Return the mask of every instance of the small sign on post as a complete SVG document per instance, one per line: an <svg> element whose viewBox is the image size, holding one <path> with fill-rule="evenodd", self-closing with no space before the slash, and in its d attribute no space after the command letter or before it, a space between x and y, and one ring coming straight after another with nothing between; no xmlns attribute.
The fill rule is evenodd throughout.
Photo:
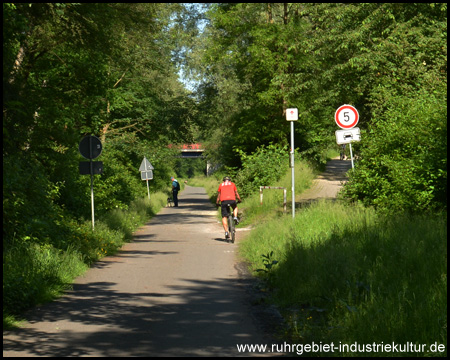
<svg viewBox="0 0 450 360"><path fill-rule="evenodd" d="M361 140L360 135L360 129L357 127L347 130L339 130L335 131L336 139L338 145L351 143L352 142Z"/></svg>
<svg viewBox="0 0 450 360"><path fill-rule="evenodd" d="M298 119L298 109L296 108L288 108L290 109L286 109L286 120L289 121L297 121Z"/></svg>
<svg viewBox="0 0 450 360"><path fill-rule="evenodd" d="M100 139L95 136L90 135L92 136L86 136L80 141L79 146L79 151L81 155L87 159L91 160L96 158L101 155L102 149L102 145Z"/></svg>
<svg viewBox="0 0 450 360"><path fill-rule="evenodd" d="M154 168L150 162L149 162L145 156L141 163L139 170L139 171L143 172L142 171L154 170Z"/></svg>
<svg viewBox="0 0 450 360"><path fill-rule="evenodd" d="M80 175L90 175L91 173L91 163L92 165L92 174L95 175L99 174L103 174L103 162L99 161L88 162L86 161L81 161L83 162L79 162L79 169Z"/></svg>
<svg viewBox="0 0 450 360"><path fill-rule="evenodd" d="M152 180L153 178L153 171L151 170L147 171L142 171L141 174L141 179L144 180Z"/></svg>
<svg viewBox="0 0 450 360"><path fill-rule="evenodd" d="M154 168L151 163L147 160L145 156L141 163L139 170L140 172L141 170L141 178L142 180L146 180L147 184L148 196L149 201L150 199L149 185L148 180L153 180L153 172Z"/></svg>

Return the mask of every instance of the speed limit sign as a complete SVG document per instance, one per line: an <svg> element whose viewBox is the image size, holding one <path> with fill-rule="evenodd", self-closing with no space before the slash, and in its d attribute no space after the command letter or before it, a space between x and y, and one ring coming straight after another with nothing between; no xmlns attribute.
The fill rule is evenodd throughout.
<svg viewBox="0 0 450 360"><path fill-rule="evenodd" d="M350 129L354 127L358 123L359 119L359 114L356 108L348 104L340 106L336 111L335 116L336 125L337 124L340 128L345 129Z"/></svg>

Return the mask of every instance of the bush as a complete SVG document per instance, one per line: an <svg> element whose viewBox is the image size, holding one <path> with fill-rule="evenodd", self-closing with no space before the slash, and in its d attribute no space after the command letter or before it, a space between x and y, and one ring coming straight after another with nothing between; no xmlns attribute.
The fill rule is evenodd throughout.
<svg viewBox="0 0 450 360"><path fill-rule="evenodd" d="M260 186L272 186L286 173L280 169L287 169L289 165L289 151L287 146L276 145L270 144L271 145L259 147L256 152L255 152L250 155L246 155L243 151L238 150L242 163L242 168L237 174L235 182L239 190L240 195L243 197L247 196L258 191Z"/></svg>
<svg viewBox="0 0 450 360"><path fill-rule="evenodd" d="M79 275L85 271L87 267L82 260L82 255L78 252L72 249L64 251L55 248L51 245L40 245L30 242L23 242L3 253L3 311L12 314L19 314L34 305L51 300L60 294L69 287L74 277Z"/></svg>
<svg viewBox="0 0 450 360"><path fill-rule="evenodd" d="M401 212L420 213L426 210L441 210L447 208L447 111L446 100L443 95L418 92L415 97L397 96L390 97L386 105L386 109L373 119L374 126L371 131L363 134L361 144L361 158L354 171L350 173L349 180L341 194L346 197L356 200L360 200L367 205L372 205L384 211L391 212Z"/></svg>

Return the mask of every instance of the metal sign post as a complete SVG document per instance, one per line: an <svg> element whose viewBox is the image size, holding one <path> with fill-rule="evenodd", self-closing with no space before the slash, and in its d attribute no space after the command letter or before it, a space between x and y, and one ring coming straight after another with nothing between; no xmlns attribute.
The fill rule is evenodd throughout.
<svg viewBox="0 0 450 360"><path fill-rule="evenodd" d="M292 183L291 187L292 197L292 218L295 218L295 184L294 161L294 121L298 121L298 109L296 108L289 108L291 109L286 109L286 120L290 122L291 123L290 128L291 126L291 142L290 161L291 173Z"/></svg>
<svg viewBox="0 0 450 360"><path fill-rule="evenodd" d="M350 142L349 146L351 158L351 161L352 169L354 169L354 164L353 160L352 147Z"/></svg>
<svg viewBox="0 0 450 360"><path fill-rule="evenodd" d="M79 167L80 173L81 175L90 174L91 178L91 202L92 224L92 230L94 231L95 227L94 204L93 177L94 174L101 174L103 170L103 162L93 162L92 160L96 158L101 154L102 150L102 146L101 141L97 137L93 136L86 136L80 141L79 146L79 151L82 156L90 160L89 163L84 162L80 162ZM87 170L87 166L88 164L88 173Z"/></svg>

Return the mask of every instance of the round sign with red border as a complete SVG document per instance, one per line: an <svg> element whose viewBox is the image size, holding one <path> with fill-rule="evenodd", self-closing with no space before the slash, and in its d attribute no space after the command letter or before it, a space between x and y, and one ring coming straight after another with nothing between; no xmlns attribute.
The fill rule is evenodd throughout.
<svg viewBox="0 0 450 360"><path fill-rule="evenodd" d="M354 127L358 123L359 119L359 114L356 108L350 105L342 105L336 110L335 117L336 124L341 128L344 129L350 129Z"/></svg>

